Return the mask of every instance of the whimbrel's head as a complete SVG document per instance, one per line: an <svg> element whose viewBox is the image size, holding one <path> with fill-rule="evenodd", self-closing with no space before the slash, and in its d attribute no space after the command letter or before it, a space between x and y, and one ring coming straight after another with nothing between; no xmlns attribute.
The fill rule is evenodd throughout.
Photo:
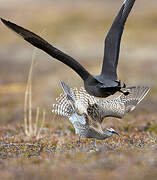
<svg viewBox="0 0 157 180"><path fill-rule="evenodd" d="M118 135L120 138L120 134L117 132L112 128L107 128L105 132L106 135L110 137L111 136L114 134Z"/></svg>

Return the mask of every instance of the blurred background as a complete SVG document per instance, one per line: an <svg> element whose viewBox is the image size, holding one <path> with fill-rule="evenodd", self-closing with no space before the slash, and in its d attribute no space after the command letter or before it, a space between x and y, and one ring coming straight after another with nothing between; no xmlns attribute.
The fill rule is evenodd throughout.
<svg viewBox="0 0 157 180"><path fill-rule="evenodd" d="M76 59L93 74L98 74L101 69L104 47L104 40L112 22L121 6L122 0L59 0L22 0L0 0L0 16L26 28L40 35L53 45ZM155 121L156 116L157 94L157 0L137 0L126 24L122 40L120 57L118 69L119 79L123 81L128 85L149 85L152 87L151 91L140 106L136 110L144 112L152 115ZM23 113L24 95L29 69L34 48L12 32L1 23L0 24L0 100L0 124L6 124L23 120ZM79 87L84 85L79 76L68 67L39 50L36 50L35 63L33 78L33 108L39 106L46 109L50 113L48 117L51 121L52 115L50 111L52 105L55 101L56 96L61 92L60 81L63 80L72 87Z"/></svg>

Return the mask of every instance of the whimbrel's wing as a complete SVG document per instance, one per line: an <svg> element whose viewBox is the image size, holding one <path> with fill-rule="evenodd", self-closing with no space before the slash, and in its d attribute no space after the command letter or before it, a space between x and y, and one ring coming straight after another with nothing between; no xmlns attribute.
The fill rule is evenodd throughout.
<svg viewBox="0 0 157 180"><path fill-rule="evenodd" d="M79 115L75 109L74 103L75 102L71 101L71 93L73 93L73 92L70 88L69 90L70 94L69 94L70 96L70 100L68 95L67 97L66 91L64 88L64 94L60 94L60 95L61 96L56 99L57 103L58 104L53 104L52 108L53 106L52 112L59 115L63 116L68 117L70 121L73 125L75 129L75 130L77 134L77 131L76 124L79 123L83 125L85 125L87 123L87 119L85 115L86 114ZM65 83L64 85L66 85ZM65 86L63 87L65 88ZM63 85L63 82L62 83Z"/></svg>
<svg viewBox="0 0 157 180"><path fill-rule="evenodd" d="M53 108L52 112L53 112L59 115L70 117L76 112L75 105L75 95L73 90L63 81L61 81L61 86L64 92L63 94L59 94L61 95L56 99L57 103L58 104L53 104ZM77 89L74 90L77 91Z"/></svg>
<svg viewBox="0 0 157 180"><path fill-rule="evenodd" d="M126 96L123 94L116 98L112 100L100 100L99 103L99 107L101 108L102 112L101 112L104 117L113 117L122 118L125 114L134 110L137 104L139 104L149 91L151 89L148 87L140 87L140 86L127 90L130 92L129 95Z"/></svg>
<svg viewBox="0 0 157 180"><path fill-rule="evenodd" d="M140 103L147 94L149 92L150 88L150 87L139 86L131 89L129 89L129 91L130 93L126 96L123 94L119 96L119 97L115 99L116 102L123 103L125 106L125 113L127 113L133 111L135 109L136 105Z"/></svg>
<svg viewBox="0 0 157 180"><path fill-rule="evenodd" d="M74 59L68 55L56 48L50 44L42 38L34 33L9 21L7 21L1 18L1 21L9 28L15 32L23 38L28 42L34 46L42 50L54 58L62 62L73 69L74 71L80 75L83 80L84 80L90 76L91 76L85 68L79 63Z"/></svg>
<svg viewBox="0 0 157 180"><path fill-rule="evenodd" d="M69 117L69 119L74 112L73 108L71 104L68 100L66 94L60 94L60 95L57 99L56 97L57 104L53 104L52 107L52 112L59 115L67 117Z"/></svg>
<svg viewBox="0 0 157 180"><path fill-rule="evenodd" d="M70 117L72 114L73 113L77 113L80 114L78 115L87 114L87 109L89 105L89 103L92 104L96 103L99 101L93 96L91 96L86 92L84 88L80 88L80 90L79 90L76 88L69 88L69 86L64 82L62 82L62 87L64 91L64 94L61 94L56 100L57 102L58 103L53 105L53 109L52 111L57 114Z"/></svg>
<svg viewBox="0 0 157 180"><path fill-rule="evenodd" d="M63 90L66 95L68 100L73 104L75 103L75 99L74 94L73 92L67 84L63 81L61 81L61 85Z"/></svg>
<svg viewBox="0 0 157 180"><path fill-rule="evenodd" d="M107 79L117 80L117 66L119 57L120 45L122 35L125 23L130 12L134 4L135 0L125 0L123 3L121 8L112 25L106 37L105 42L104 54L102 70L101 75L102 75Z"/></svg>

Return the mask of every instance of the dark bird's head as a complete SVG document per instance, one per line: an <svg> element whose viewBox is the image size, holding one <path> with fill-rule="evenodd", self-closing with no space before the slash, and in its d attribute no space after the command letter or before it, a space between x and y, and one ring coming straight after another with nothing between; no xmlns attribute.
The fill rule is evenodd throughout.
<svg viewBox="0 0 157 180"><path fill-rule="evenodd" d="M114 134L118 135L120 138L120 134L117 132L112 128L108 128L105 130L105 134L109 137L113 135Z"/></svg>

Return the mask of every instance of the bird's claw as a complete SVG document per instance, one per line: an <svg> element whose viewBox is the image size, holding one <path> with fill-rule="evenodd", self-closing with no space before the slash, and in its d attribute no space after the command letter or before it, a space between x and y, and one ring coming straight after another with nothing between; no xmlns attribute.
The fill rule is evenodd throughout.
<svg viewBox="0 0 157 180"><path fill-rule="evenodd" d="M125 91L125 92L121 90L118 91L122 93L126 96L129 95L130 92L129 91Z"/></svg>

